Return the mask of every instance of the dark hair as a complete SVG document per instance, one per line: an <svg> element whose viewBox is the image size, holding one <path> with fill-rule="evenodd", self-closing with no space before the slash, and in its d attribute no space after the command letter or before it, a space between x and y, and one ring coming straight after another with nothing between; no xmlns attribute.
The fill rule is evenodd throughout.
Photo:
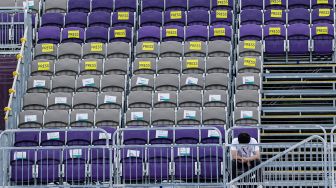
<svg viewBox="0 0 336 188"><path fill-rule="evenodd" d="M240 133L238 136L239 145L240 144L248 144L250 142L250 138L251 138L249 134L247 133Z"/></svg>

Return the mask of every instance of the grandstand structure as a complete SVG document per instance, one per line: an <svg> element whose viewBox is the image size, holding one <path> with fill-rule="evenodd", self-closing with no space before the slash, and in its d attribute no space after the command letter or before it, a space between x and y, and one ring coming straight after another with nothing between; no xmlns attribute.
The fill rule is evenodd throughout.
<svg viewBox="0 0 336 188"><path fill-rule="evenodd" d="M0 134L0 186L5 187L232 187L336 187L334 159L334 129L336 122L335 91L335 2L331 0L0 0L0 37L1 107L4 117L0 125L5 128ZM261 164L233 179L230 154L231 140L244 131L260 142Z"/></svg>

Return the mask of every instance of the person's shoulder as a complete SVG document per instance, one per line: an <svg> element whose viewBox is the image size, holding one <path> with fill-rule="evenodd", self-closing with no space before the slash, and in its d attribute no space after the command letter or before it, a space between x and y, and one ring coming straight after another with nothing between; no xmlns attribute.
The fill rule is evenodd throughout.
<svg viewBox="0 0 336 188"><path fill-rule="evenodd" d="M250 144L258 144L258 141L254 138L251 137Z"/></svg>

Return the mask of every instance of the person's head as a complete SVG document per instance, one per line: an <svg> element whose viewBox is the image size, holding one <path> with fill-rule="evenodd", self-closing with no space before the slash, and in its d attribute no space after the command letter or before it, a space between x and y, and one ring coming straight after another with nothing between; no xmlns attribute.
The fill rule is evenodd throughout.
<svg viewBox="0 0 336 188"><path fill-rule="evenodd" d="M240 144L248 144L250 142L250 138L251 138L249 134L247 133L240 133L238 136L239 145Z"/></svg>

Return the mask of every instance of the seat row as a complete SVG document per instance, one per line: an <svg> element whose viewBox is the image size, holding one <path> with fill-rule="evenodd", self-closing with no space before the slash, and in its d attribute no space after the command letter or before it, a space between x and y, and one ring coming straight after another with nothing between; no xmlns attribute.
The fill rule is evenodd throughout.
<svg viewBox="0 0 336 188"><path fill-rule="evenodd" d="M239 2L241 10L250 9L266 10L271 9L279 9L283 10L286 9L303 8L307 9L324 8L334 8L334 4L333 0L289 0L291 1L283 0L264 0L260 1L248 0L240 0Z"/></svg>

